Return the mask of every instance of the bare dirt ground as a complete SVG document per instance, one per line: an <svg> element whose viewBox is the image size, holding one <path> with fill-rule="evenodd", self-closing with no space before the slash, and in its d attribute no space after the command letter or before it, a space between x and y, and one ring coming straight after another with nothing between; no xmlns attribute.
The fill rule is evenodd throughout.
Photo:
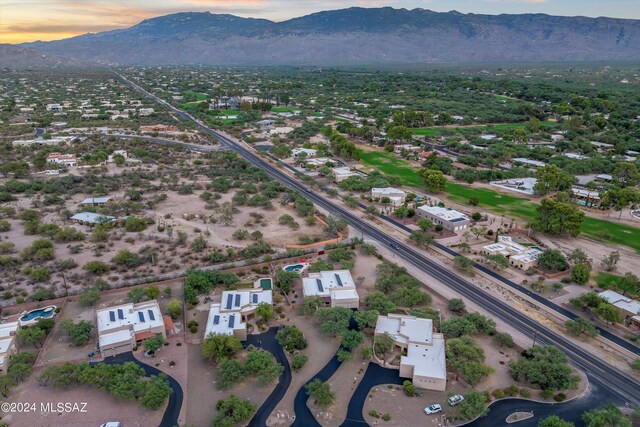
<svg viewBox="0 0 640 427"><path fill-rule="evenodd" d="M216 367L204 359L201 355L201 345L188 345L188 366L187 379L189 398L186 403L186 424L201 426L209 426L216 413L215 409L216 403L232 394L250 401L259 407L272 391L276 384L276 381L265 387L259 387L249 378L229 389L225 390L218 389L216 385Z"/></svg>
<svg viewBox="0 0 640 427"><path fill-rule="evenodd" d="M288 426L294 421L290 418L294 415L293 401L300 388L328 363L338 349L338 339L330 339L322 335L311 319L300 315L293 310L285 312L286 318L281 323L285 325L293 324L303 331L309 347L302 351L309 359L302 369L298 371L292 371L292 381L285 395L271 414L268 420L268 426Z"/></svg>
<svg viewBox="0 0 640 427"><path fill-rule="evenodd" d="M72 387L64 389L40 386L36 379L39 372L35 370L29 379L14 389L9 400L13 402L28 403L36 403L36 413L13 413L2 417L2 422L7 422L13 427L30 427L34 426L47 427L69 426L78 427L94 427L109 421L120 421L123 425L141 427L154 427L158 426L163 415L165 407L153 411L142 408L137 402L126 401L117 399L106 392L87 387ZM49 411L41 412L40 404L49 402L54 404L63 403L86 403L86 412L63 412Z"/></svg>
<svg viewBox="0 0 640 427"><path fill-rule="evenodd" d="M140 233L129 233L119 226L111 230L108 244L96 244L91 241L91 227L64 220L58 214L64 207L39 208L44 214L41 222L73 227L85 233L87 238L82 242L62 243L54 242L56 260L73 259L78 266L65 272L69 291L73 292L93 282L97 277L87 277L81 267L92 259L109 263L118 250L125 248L135 253L148 246L156 248L158 255L153 264L146 264L136 269L124 271L112 271L101 277L112 284L140 277L147 277L212 264L204 256L215 249L225 250L229 248L240 249L251 243L251 239L240 241L231 236L240 227L252 232L258 230L263 234L263 239L277 250L283 250L286 244L297 244L299 236L324 237L324 232L320 224L309 226L295 212L292 206L282 206L277 200L273 200L272 207L266 210L261 208L239 207L239 212L235 214L233 224L229 226L212 223L209 218L219 218L217 211L205 209L205 202L199 198L199 192L189 195L182 195L169 191L164 192L169 197L152 211L144 211L142 215L153 218L156 223ZM49 281L36 283L21 276L0 278L0 286L25 296L33 292L35 286L52 286L58 293L62 292L62 279L59 274L53 274ZM37 235L25 235L23 221L10 218L11 230L0 235L1 239L13 242L17 253L43 236ZM64 206L74 212L83 210L79 203L91 195L75 194L67 200ZM201 253L194 253L189 246L196 236L202 236L209 247ZM293 216L301 227L297 230L278 223L278 218L285 214ZM32 200L21 198L13 205L19 209L30 209ZM177 234L180 230L188 234L187 244L181 246L176 245ZM157 225L170 226L175 230L171 239L165 231L157 231ZM116 201L124 199L124 190L109 194ZM222 195L218 203L230 201L234 191ZM250 214L260 214L264 218L258 222ZM78 245L83 248L77 253L73 253L71 248ZM200 177L199 182L202 186L209 181ZM14 300L3 301L5 305ZM144 194L145 199L151 196Z"/></svg>

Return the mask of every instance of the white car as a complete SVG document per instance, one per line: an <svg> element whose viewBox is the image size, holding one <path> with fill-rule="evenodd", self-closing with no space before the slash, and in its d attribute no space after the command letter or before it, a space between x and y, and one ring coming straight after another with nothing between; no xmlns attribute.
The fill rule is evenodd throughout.
<svg viewBox="0 0 640 427"><path fill-rule="evenodd" d="M456 395L449 397L448 400L449 405L454 406L458 405L460 403L464 400L464 397L461 395Z"/></svg>
<svg viewBox="0 0 640 427"><path fill-rule="evenodd" d="M442 411L442 408L440 404L434 404L427 406L424 410L425 414L429 415L436 414Z"/></svg>
<svg viewBox="0 0 640 427"><path fill-rule="evenodd" d="M100 427L121 427L121 426L120 422L116 421L112 421L108 422L103 424L102 423Z"/></svg>

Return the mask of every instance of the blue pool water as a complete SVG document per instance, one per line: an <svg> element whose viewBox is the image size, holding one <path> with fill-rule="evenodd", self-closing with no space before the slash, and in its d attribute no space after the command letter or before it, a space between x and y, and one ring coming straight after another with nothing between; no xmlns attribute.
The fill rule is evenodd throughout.
<svg viewBox="0 0 640 427"><path fill-rule="evenodd" d="M46 311L46 307L45 309L40 309L32 311L26 314L19 319L23 322L29 321L38 317L47 318L52 317L55 311L54 309L48 310L50 311Z"/></svg>
<svg viewBox="0 0 640 427"><path fill-rule="evenodd" d="M301 264L297 264L295 265L290 265L285 267L284 270L289 272L293 271L296 272L300 272L304 267L305 266Z"/></svg>

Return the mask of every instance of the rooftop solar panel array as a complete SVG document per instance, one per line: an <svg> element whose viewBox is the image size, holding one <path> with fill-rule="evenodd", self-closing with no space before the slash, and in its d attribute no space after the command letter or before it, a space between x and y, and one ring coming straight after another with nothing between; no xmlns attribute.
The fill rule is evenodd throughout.
<svg viewBox="0 0 640 427"><path fill-rule="evenodd" d="M240 294L236 294L235 297L235 306L238 307L240 306L241 296Z"/></svg>
<svg viewBox="0 0 640 427"><path fill-rule="evenodd" d="M123 318L124 320L124 314L122 309L119 309L117 310L118 314L118 318L122 320Z"/></svg>
<svg viewBox="0 0 640 427"><path fill-rule="evenodd" d="M152 310L149 309L148 312L149 317L151 321L155 321L155 316Z"/></svg>
<svg viewBox="0 0 640 427"><path fill-rule="evenodd" d="M140 322L144 323L145 321L144 313L140 311L138 311L138 314Z"/></svg>
<svg viewBox="0 0 640 427"><path fill-rule="evenodd" d="M234 295L230 294L227 296L226 307L224 308L228 309L230 309L232 308L233 296Z"/></svg>
<svg viewBox="0 0 640 427"><path fill-rule="evenodd" d="M216 325L220 324L219 323L220 317L219 315L215 315L213 320L213 324Z"/></svg>
<svg viewBox="0 0 640 427"><path fill-rule="evenodd" d="M257 294L253 294L252 297L252 301L253 303L257 303L258 301L258 296Z"/></svg>
<svg viewBox="0 0 640 427"><path fill-rule="evenodd" d="M334 273L335 278L338 285L339 286L343 286L343 284L340 277L337 273Z"/></svg>
<svg viewBox="0 0 640 427"><path fill-rule="evenodd" d="M321 279L318 279L317 277L316 282L318 289L319 292L324 292L324 288Z"/></svg>
<svg viewBox="0 0 640 427"><path fill-rule="evenodd" d="M116 318L115 320L115 313L113 311L109 311L109 317L111 322L115 322Z"/></svg>
<svg viewBox="0 0 640 427"><path fill-rule="evenodd" d="M235 323L235 316L231 315L230 317L229 315L229 323L228 323L230 328L233 328Z"/></svg>

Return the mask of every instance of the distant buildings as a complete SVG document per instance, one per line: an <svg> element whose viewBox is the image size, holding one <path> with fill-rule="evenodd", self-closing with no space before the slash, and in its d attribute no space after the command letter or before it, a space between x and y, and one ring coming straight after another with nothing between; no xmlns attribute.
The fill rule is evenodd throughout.
<svg viewBox="0 0 640 427"><path fill-rule="evenodd" d="M113 356L133 350L142 340L159 335L166 339L166 326L157 301L153 300L137 304L130 303L97 310L97 322L99 351L103 357Z"/></svg>
<svg viewBox="0 0 640 427"><path fill-rule="evenodd" d="M464 214L455 210L437 206L428 206L424 205L417 208L416 213L418 217L429 219L435 224L442 225L443 228L453 232L461 231L467 229L471 222L471 220Z"/></svg>
<svg viewBox="0 0 640 427"><path fill-rule="evenodd" d="M302 278L303 296L317 296L322 298L323 302L331 307L359 308L359 297L351 273L347 270L332 270L319 272L309 273L307 278Z"/></svg>
<svg viewBox="0 0 640 427"><path fill-rule="evenodd" d="M304 157L306 156L308 158L315 157L317 153L317 150L313 149L303 148L295 148L293 149L292 150L292 157L296 158L301 156ZM304 153L304 156L301 155Z"/></svg>
<svg viewBox="0 0 640 427"><path fill-rule="evenodd" d="M246 340L247 336L247 326L246 321L250 316L254 314L260 304L273 304L273 297L272 290L256 289L239 289L241 290L227 291L222 292L221 303L212 303L210 307L207 323L205 330L205 337L211 334L233 335L242 341Z"/></svg>
<svg viewBox="0 0 640 427"><path fill-rule="evenodd" d="M337 168L333 168L332 172L335 176L334 181L337 183L341 182L350 177L355 176L362 176L362 174L356 171L352 171L349 167L341 167Z"/></svg>
<svg viewBox="0 0 640 427"><path fill-rule="evenodd" d="M140 131L145 132L162 132L177 131L177 127L173 125L155 124L157 125L154 125L140 126Z"/></svg>
<svg viewBox="0 0 640 427"><path fill-rule="evenodd" d="M16 336L20 326L19 321L4 323L0 324L0 372L4 374L7 371L9 358L17 352Z"/></svg>
<svg viewBox="0 0 640 427"><path fill-rule="evenodd" d="M45 138L38 138L27 140L16 140L11 143L15 147L20 146L43 145L51 145L68 144L76 138L71 136L69 137L55 137L47 139Z"/></svg>
<svg viewBox="0 0 640 427"><path fill-rule="evenodd" d="M116 221L116 218L112 216L98 214L90 212L83 212L75 214L71 218L71 219L81 224L89 225L102 224L108 224Z"/></svg>
<svg viewBox="0 0 640 427"><path fill-rule="evenodd" d="M423 150L423 146L417 146L410 144L399 144L394 146L394 153L396 154L400 154L404 151L407 152L415 153L419 152Z"/></svg>
<svg viewBox="0 0 640 427"><path fill-rule="evenodd" d="M407 193L405 191L390 187L385 188L371 188L371 197L374 199L381 199L385 197L389 198L393 206L397 206L403 204Z"/></svg>
<svg viewBox="0 0 640 427"><path fill-rule="evenodd" d="M47 156L47 163L53 163L61 165L68 167L77 167L78 163L76 156L73 154L52 153Z"/></svg>
<svg viewBox="0 0 640 427"><path fill-rule="evenodd" d="M46 110L49 111L62 111L63 109L63 107L59 104L47 104L46 106Z"/></svg>
<svg viewBox="0 0 640 427"><path fill-rule="evenodd" d="M79 204L83 205L87 205L98 206L106 204L111 200L111 196L104 196L102 197L92 197L86 198Z"/></svg>
<svg viewBox="0 0 640 427"><path fill-rule="evenodd" d="M375 336L388 335L393 339L395 345L407 353L400 358L400 377L410 378L416 387L431 390L444 391L446 387L447 376L445 350L445 341L442 333L433 333L432 320L397 314L390 314L386 316L378 316L375 332Z"/></svg>
<svg viewBox="0 0 640 427"><path fill-rule="evenodd" d="M518 163L530 166L538 167L542 167L546 166L546 163L539 161L534 160L525 158L512 158L511 161L513 163Z"/></svg>

